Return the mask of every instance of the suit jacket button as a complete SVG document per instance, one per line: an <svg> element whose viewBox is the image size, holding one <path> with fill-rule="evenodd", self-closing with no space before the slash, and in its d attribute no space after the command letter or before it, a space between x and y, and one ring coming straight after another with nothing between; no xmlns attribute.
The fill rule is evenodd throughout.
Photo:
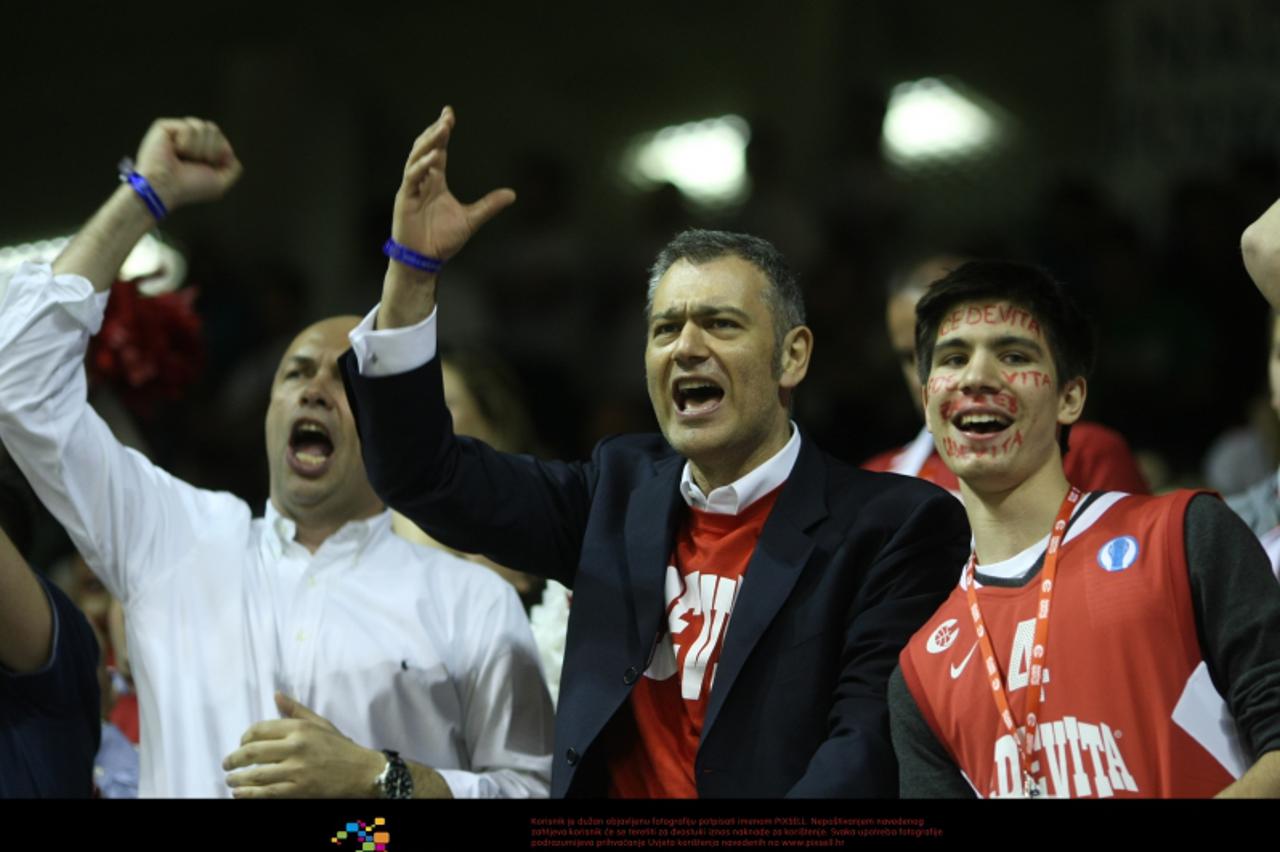
<svg viewBox="0 0 1280 852"><path fill-rule="evenodd" d="M639 672L635 666L626 669L623 676L624 683L628 685L635 683L639 676Z"/></svg>
<svg viewBox="0 0 1280 852"><path fill-rule="evenodd" d="M566 760L570 766L576 766L579 759L579 754L575 749L569 748L566 752Z"/></svg>

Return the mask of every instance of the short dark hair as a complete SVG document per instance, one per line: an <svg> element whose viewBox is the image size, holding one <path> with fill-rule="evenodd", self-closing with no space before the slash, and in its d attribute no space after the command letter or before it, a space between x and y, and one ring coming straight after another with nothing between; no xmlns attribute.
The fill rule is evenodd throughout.
<svg viewBox="0 0 1280 852"><path fill-rule="evenodd" d="M938 331L947 314L959 303L987 300L1007 301L1028 311L1043 329L1060 385L1077 377L1088 379L1094 367L1097 343L1093 325L1064 284L1042 268L1018 262L999 260L976 260L965 263L931 285L916 306L916 343L917 367L922 383L927 383ZM1060 439L1062 453L1067 451L1068 426L1063 428Z"/></svg>
<svg viewBox="0 0 1280 852"><path fill-rule="evenodd" d="M651 317L656 289L662 277L676 262L683 259L695 264L702 264L728 256L735 256L752 264L763 273L769 285L765 292L765 298L772 315L776 343L778 347L790 329L805 324L805 309L803 295L796 275L780 251L766 239L742 233L700 229L690 229L680 233L660 250L650 270L645 313L646 319Z"/></svg>

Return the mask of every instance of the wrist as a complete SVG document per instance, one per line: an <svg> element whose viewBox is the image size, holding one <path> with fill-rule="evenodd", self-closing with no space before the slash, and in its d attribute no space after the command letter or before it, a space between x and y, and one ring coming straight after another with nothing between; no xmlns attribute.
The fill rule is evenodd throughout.
<svg viewBox="0 0 1280 852"><path fill-rule="evenodd" d="M399 328L415 325L428 317L435 308L438 275L408 267L395 261L390 261L385 278L381 302L375 326L379 330Z"/></svg>
<svg viewBox="0 0 1280 852"><path fill-rule="evenodd" d="M120 181L131 189L139 201L146 209L157 224L169 215L171 194L163 177L155 174L146 174L138 170L132 158L126 157L117 164ZM157 185L165 190L163 194L158 190Z"/></svg>
<svg viewBox="0 0 1280 852"><path fill-rule="evenodd" d="M414 788L414 779L409 767L396 751L384 749L379 756L384 758L383 767L374 780L373 788L375 797L387 799L406 799L413 798Z"/></svg>

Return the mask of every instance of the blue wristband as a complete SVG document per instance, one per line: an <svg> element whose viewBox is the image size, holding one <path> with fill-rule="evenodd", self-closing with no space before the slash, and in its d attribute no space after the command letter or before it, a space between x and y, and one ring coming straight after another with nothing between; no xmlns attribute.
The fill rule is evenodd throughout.
<svg viewBox="0 0 1280 852"><path fill-rule="evenodd" d="M436 258L421 254L398 243L393 238L388 238L383 247L383 252L388 258L424 272L435 274L442 268L444 262Z"/></svg>
<svg viewBox="0 0 1280 852"><path fill-rule="evenodd" d="M134 162L127 157L120 161L119 167L119 174L121 182L128 183L144 202L154 219L158 222L164 219L168 214L167 209L157 194L146 179L134 169Z"/></svg>

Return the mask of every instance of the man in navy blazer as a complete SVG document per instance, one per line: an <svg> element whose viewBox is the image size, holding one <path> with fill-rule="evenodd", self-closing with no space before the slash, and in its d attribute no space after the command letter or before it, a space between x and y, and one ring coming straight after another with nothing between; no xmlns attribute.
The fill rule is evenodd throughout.
<svg viewBox="0 0 1280 852"><path fill-rule="evenodd" d="M552 793L557 796L679 797L871 797L895 795L897 771L888 733L885 687L899 650L944 598L968 549L969 531L960 505L942 490L921 481L859 470L827 456L789 420L791 395L807 371L813 342L794 277L771 244L745 235L693 230L679 236L658 256L650 283L645 363L649 393L663 434L613 437L600 442L588 463L558 463L507 455L453 433L435 353L437 271L485 222L515 199L511 190L498 190L467 206L457 201L445 183L445 154L455 118L448 107L414 143L396 199L382 301L353 333L343 367L371 482L380 496L444 544L567 584L573 595L557 723Z"/></svg>

